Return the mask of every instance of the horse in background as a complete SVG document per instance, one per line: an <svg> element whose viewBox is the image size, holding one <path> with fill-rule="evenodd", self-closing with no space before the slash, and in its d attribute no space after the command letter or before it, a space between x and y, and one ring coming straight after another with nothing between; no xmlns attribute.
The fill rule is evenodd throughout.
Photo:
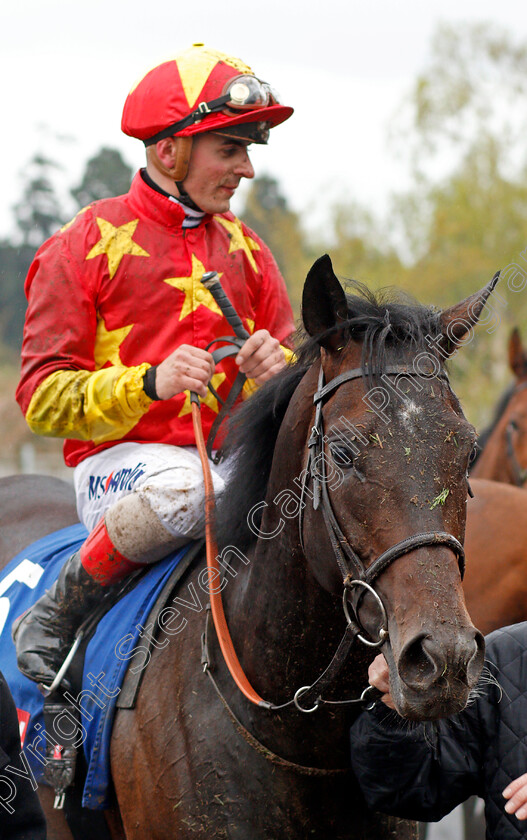
<svg viewBox="0 0 527 840"><path fill-rule="evenodd" d="M315 692L298 688L312 686L327 667L347 625L343 609L364 640L382 648L389 662L394 695L399 711L413 719L432 719L460 711L478 678L483 660L482 639L467 616L461 583L468 466L475 436L440 366L446 350L452 353L464 330L474 324L494 284L442 313L402 303L378 303L371 295L346 297L325 257L310 270L304 291L303 318L308 338L299 350L296 363L262 387L241 410L235 466L218 515L221 545L232 549L223 602L233 642L246 675L263 698L284 707L276 710L250 704L231 681L212 631L208 647L221 700L201 665L201 638L206 620L201 610L187 610L185 633L154 650L133 710L118 710L112 738L112 772L117 802L109 817L113 840L190 840L198 835L239 840L327 840L409 840L416 836L414 824L366 811L348 768L348 730L353 714L342 701L358 697L367 684L367 667L377 649L357 644L319 703ZM10 487L2 481L4 495L15 494L14 506L28 519L43 490L34 483L32 495L18 482ZM431 354L426 338L441 340L437 373L422 372L415 360ZM203 562L189 571L182 585L199 593ZM4 563L13 555L8 534L1 547ZM240 723L234 726L223 703L227 703ZM44 516L40 535L50 532ZM69 836L53 832L50 840Z"/></svg>
<svg viewBox="0 0 527 840"><path fill-rule="evenodd" d="M515 381L504 393L497 405L493 422L480 436L478 444L479 452L471 468L471 477L494 480L523 487L527 480L527 353L522 343L519 330L515 328L510 335L508 347L509 366L515 377Z"/></svg>
<svg viewBox="0 0 527 840"><path fill-rule="evenodd" d="M474 497L468 503L465 543L467 561L465 578L463 584L467 609L476 627L484 634L507 625L527 620L527 494L520 488L502 483L483 479L470 479Z"/></svg>

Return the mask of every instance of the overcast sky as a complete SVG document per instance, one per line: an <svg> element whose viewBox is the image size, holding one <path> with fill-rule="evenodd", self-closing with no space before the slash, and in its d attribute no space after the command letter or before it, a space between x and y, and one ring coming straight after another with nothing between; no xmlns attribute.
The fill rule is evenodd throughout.
<svg viewBox="0 0 527 840"><path fill-rule="evenodd" d="M386 208L386 196L405 183L405 167L394 158L387 143L387 127L426 60L432 33L438 21L495 21L520 39L527 38L527 17L517 0L479 0L321 0L254 0L245 3L228 0L156 0L152 3L135 0L90 0L85 4L65 0L23 0L2 4L1 21L2 135L3 181L0 196L0 235L10 232L11 206L20 194L21 170L37 150L64 162L63 183L71 186L79 177L86 160L103 145L118 147L134 169L143 164L143 144L120 133L121 108L129 89L143 71L198 41L246 60L256 74L270 82L295 109L294 117L272 132L269 148L254 148L253 161L258 174L267 171L277 176L292 207L303 212L319 205L318 219L334 198L353 197L374 209Z"/></svg>

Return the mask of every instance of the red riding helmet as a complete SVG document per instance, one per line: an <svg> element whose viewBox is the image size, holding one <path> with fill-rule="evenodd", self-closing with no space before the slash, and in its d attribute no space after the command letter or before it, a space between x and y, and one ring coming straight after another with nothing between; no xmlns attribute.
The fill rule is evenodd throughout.
<svg viewBox="0 0 527 840"><path fill-rule="evenodd" d="M242 137L255 143L266 143L270 128L286 120L293 112L292 108L280 104L277 95L268 84L258 79L249 67L240 60L195 43L191 48L152 69L132 88L125 102L121 126L124 133L143 141L148 147L167 137L188 138L179 144L177 171L173 174L177 182L184 178L190 155L192 135L212 131Z"/></svg>

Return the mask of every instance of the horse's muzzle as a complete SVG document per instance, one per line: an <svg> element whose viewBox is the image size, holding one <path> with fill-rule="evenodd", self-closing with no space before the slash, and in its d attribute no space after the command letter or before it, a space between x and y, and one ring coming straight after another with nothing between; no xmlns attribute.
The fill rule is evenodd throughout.
<svg viewBox="0 0 527 840"><path fill-rule="evenodd" d="M476 686L483 665L485 645L483 635L473 627L468 627L447 643L437 634L423 633L406 643L401 650L396 666L397 673L400 681L400 713L406 717L419 720L424 719L430 720L455 714L465 707L470 691Z"/></svg>

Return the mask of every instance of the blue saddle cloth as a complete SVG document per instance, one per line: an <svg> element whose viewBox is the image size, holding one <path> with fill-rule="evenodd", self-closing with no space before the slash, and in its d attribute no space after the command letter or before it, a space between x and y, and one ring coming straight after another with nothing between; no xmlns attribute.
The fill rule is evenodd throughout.
<svg viewBox="0 0 527 840"><path fill-rule="evenodd" d="M188 550L189 544L176 553L153 565L138 582L100 621L86 651L82 691L75 699L82 709L78 741L83 743L88 769L83 795L83 806L92 809L103 809L109 806L108 791L110 779L109 747L116 704L128 666L131 661L144 668L147 663L146 643L140 644L142 635L147 631L146 620L160 592L174 568ZM17 668L14 644L11 638L11 627L14 620L26 610L52 585L65 561L86 540L87 532L82 525L74 525L49 535L34 543L15 557L0 575L0 636L1 668L13 694L19 713L24 750L37 780L42 779L44 747L43 697L35 683L23 676Z"/></svg>

